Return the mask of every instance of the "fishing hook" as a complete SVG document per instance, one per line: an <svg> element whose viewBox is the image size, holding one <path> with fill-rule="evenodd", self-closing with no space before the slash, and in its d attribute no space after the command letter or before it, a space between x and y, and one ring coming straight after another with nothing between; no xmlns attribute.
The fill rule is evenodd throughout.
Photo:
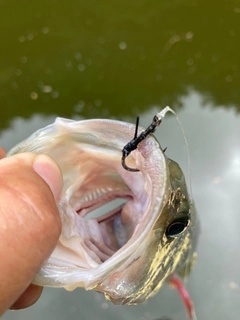
<svg viewBox="0 0 240 320"><path fill-rule="evenodd" d="M139 123L139 116L136 117L136 124L134 138L123 147L122 152L122 165L125 170L132 172L137 172L140 170L136 168L132 168L128 167L125 161L132 151L136 149L139 143L145 139L149 134L154 132L157 126L159 126L162 120L162 114L160 113L153 117L153 120L151 124L145 130L141 132L139 136L137 136L137 134Z"/></svg>

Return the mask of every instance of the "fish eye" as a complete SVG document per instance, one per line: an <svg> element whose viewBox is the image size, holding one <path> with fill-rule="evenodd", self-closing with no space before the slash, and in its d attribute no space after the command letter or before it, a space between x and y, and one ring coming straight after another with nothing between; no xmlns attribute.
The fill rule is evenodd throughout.
<svg viewBox="0 0 240 320"><path fill-rule="evenodd" d="M171 237L174 237L180 234L184 231L187 226L189 222L189 218L185 217L187 218L180 218L176 219L173 221L171 223L167 228L166 232L166 236L167 238Z"/></svg>

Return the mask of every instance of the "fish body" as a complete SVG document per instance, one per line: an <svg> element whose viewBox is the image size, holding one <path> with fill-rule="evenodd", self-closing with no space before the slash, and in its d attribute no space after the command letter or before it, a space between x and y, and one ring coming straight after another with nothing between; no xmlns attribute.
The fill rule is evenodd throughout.
<svg viewBox="0 0 240 320"><path fill-rule="evenodd" d="M155 137L151 134L144 139L126 160L130 166L139 168L139 172L128 172L121 165L121 150L133 137L135 129L133 124L117 121L100 119L79 121L57 118L54 123L38 131L9 151L8 156L24 152L44 153L53 158L61 168L63 179L63 188L58 207L62 223L62 232L55 250L35 277L34 282L39 285L65 288L71 291L77 287L103 292L106 298L116 304L139 304L158 291L167 278L174 272L186 275L191 266L195 256L195 211L189 198L183 173L177 163L167 158ZM124 203L96 218L88 218L90 212L117 198L124 199Z"/></svg>

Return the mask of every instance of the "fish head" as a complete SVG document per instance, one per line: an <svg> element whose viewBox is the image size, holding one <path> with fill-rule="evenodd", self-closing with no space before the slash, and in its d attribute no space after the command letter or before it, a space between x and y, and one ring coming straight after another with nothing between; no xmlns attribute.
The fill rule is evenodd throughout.
<svg viewBox="0 0 240 320"><path fill-rule="evenodd" d="M44 153L53 158L60 167L63 178L63 189L57 205L62 223L62 232L55 249L34 279L34 283L45 286L64 287L70 291L80 286L88 290L96 290L105 294L106 298L116 304L134 304L142 302L157 291L172 272L183 267L192 252L192 211L183 174L178 164L167 158L153 135L146 137L126 160L129 166L138 168L140 172L129 172L121 166L122 149L133 137L136 126L123 122L103 119L79 121L57 118L54 123L38 131L10 151L7 156L22 152ZM115 199L123 199L124 203L97 217L89 217L94 210Z"/></svg>
<svg viewBox="0 0 240 320"><path fill-rule="evenodd" d="M184 271L181 275L185 277L189 268L195 259L195 245L196 239L194 231L195 227L195 221L194 210L189 199L184 177L182 170L177 163L165 157L167 166L166 169L169 178L162 201L163 206L159 210L156 219L140 244L132 254L131 258L115 271L103 282L98 286L98 290L104 292L106 298L116 304L123 304L132 305L141 303L158 292L165 281L173 272ZM145 230L142 230L143 234Z"/></svg>

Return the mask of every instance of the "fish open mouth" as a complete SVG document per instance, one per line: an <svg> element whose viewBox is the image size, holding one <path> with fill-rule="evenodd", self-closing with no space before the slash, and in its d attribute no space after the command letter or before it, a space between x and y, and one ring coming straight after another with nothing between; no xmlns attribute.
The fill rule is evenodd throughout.
<svg viewBox="0 0 240 320"><path fill-rule="evenodd" d="M93 152L84 150L78 164L74 166L72 170L63 169L64 185L63 196L64 207L60 208L61 214L71 216L71 220L74 221L74 233L69 228L69 224L63 223L63 228L61 240L61 245L68 246L67 238L74 237L78 238L79 247L74 246L75 254L74 263L81 267L94 267L110 258L121 248L125 245L135 232L147 207L149 198L145 189L145 183L144 178L141 172L134 173L129 172L122 168L118 150L112 155L99 156L96 151ZM60 163L61 168L67 167ZM71 242L71 254L73 249ZM121 201L120 205L116 200ZM67 218L62 217L62 221ZM72 222L70 227L73 228Z"/></svg>
<svg viewBox="0 0 240 320"><path fill-rule="evenodd" d="M35 284L59 287L64 287L71 290L79 286L105 292L113 291L117 301L125 298L129 285L119 287L122 278L128 282L132 275L138 277L146 271L144 259L149 256L149 250L154 254L151 249L152 240L156 240L153 228L166 202L166 189L169 184L168 171L166 159L157 140L151 135L147 136L127 158L125 163L131 168L138 168L140 172L129 172L122 167L121 160L123 147L131 140L135 132L135 126L128 123L111 120L98 119L94 120L76 121L58 118L54 123L36 132L9 152L8 156L22 152L31 152L44 153L52 157L57 163L62 171L63 181L63 187L61 195L57 203L62 224L62 231L56 247L49 258L44 263L34 280ZM94 210L100 210L97 216L93 216Z"/></svg>

